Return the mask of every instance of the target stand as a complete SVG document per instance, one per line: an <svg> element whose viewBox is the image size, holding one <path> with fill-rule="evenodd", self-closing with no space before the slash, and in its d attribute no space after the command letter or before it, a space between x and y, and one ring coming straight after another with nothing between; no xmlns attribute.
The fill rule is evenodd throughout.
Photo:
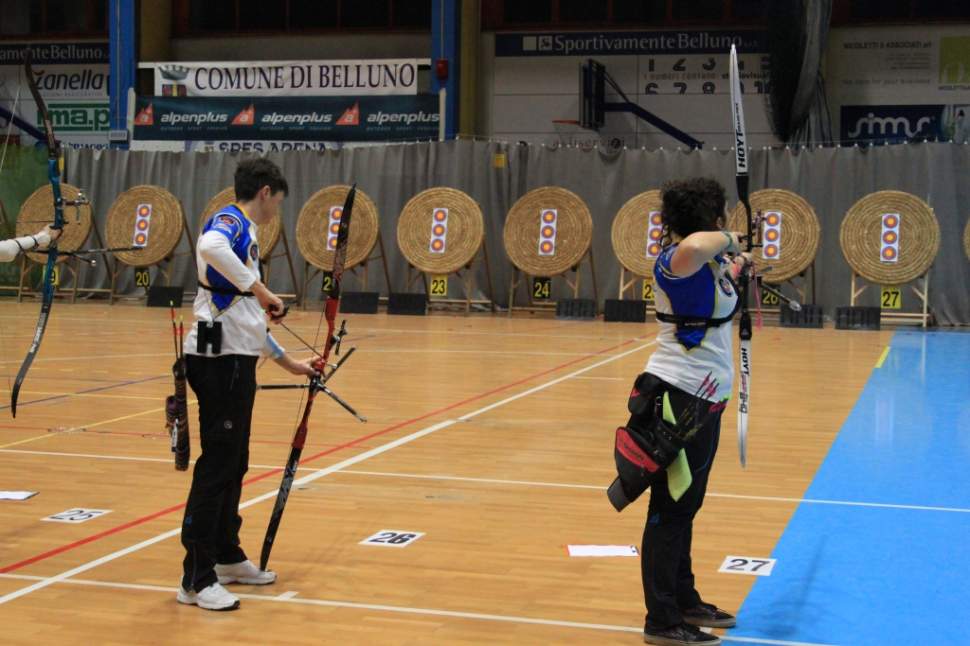
<svg viewBox="0 0 970 646"><path fill-rule="evenodd" d="M398 220L397 233L398 246L408 263L405 291L409 292L416 281L420 279L425 293L428 308L460 309L469 314L473 305L487 306L493 313L495 309L489 260L484 239L484 223L480 205L463 191L445 187L432 187L414 196L404 207ZM476 275L479 268L477 260L484 268L488 292L486 298L476 298ZM449 275L457 276L463 298L450 297L455 290L449 289Z"/></svg>
<svg viewBox="0 0 970 646"><path fill-rule="evenodd" d="M325 294L331 289L334 252L340 219L346 197L351 187L347 185L333 185L317 191L305 204L299 215L296 227L296 238L298 247L305 260L303 285L304 307L309 303L309 284L322 274L321 293ZM343 280L347 279L348 273L356 278L361 292L349 292L342 288L342 307L351 302L362 307L353 309L359 313L372 313L376 311L379 293L362 291L367 289L369 262L380 260L388 290L390 281L385 251L379 227L378 212L373 200L359 187L356 192L348 241ZM340 311L349 311L345 306Z"/></svg>
<svg viewBox="0 0 970 646"><path fill-rule="evenodd" d="M871 314L876 326L883 321L898 324L918 324L926 328L932 316L928 307L929 271L939 250L940 234L939 224L931 207L918 197L901 191L879 191L863 197L848 210L840 229L840 243L844 257L852 270L850 307L839 309L837 327L844 320L849 322L844 327L873 327L867 324L858 325L861 296L870 284L881 286L879 302L877 315ZM908 284L917 299L918 311L903 311L903 285Z"/></svg>
<svg viewBox="0 0 970 646"><path fill-rule="evenodd" d="M779 297L766 290L760 290L760 304L762 314L779 318L782 325L796 327L822 327L821 307L816 304L815 260L820 242L820 223L812 206L795 192L779 189L763 189L750 194L751 209L761 220L754 234L756 247L752 254L758 279L780 290L786 284L797 293L797 301L803 305L802 312L793 312L787 308L782 308ZM730 214L728 228L733 231L747 231L746 212L742 203L738 203Z"/></svg>
<svg viewBox="0 0 970 646"><path fill-rule="evenodd" d="M86 203L76 206L64 206L64 229L56 244L60 252L79 252L93 231L98 248L104 248L102 237L94 225L91 205ZM47 224L54 224L52 187L48 184L36 190L24 202L18 215L15 230L16 237L35 234ZM76 257L65 255L56 259L54 279L55 295L69 295L73 304L79 293L107 293L105 288L80 288L82 267L89 263L83 263ZM23 297L42 293L30 286L30 276L35 265L46 265L47 255L45 251L33 252L21 254L18 286L9 288L16 290L18 303L22 301ZM81 190L71 185L61 183L62 198L67 202L75 201L83 195ZM69 287L63 287L62 272L69 273ZM106 253L101 253L102 260L110 270Z"/></svg>
<svg viewBox="0 0 970 646"><path fill-rule="evenodd" d="M505 222L503 236L506 252L513 265L513 274L510 285L508 311L510 317L514 310L541 311L555 309L558 316L569 318L595 318L598 301L594 260L591 246L593 223L588 207L579 196L563 188L546 186L535 189L522 196L511 208ZM582 261L588 262L594 299L579 299ZM573 295L571 299L553 300L552 281L553 277L561 277ZM525 277L530 278L528 306L515 306L516 288L526 282ZM567 275L570 271L576 275L572 279Z"/></svg>
<svg viewBox="0 0 970 646"><path fill-rule="evenodd" d="M163 278L165 287L171 287L171 272L174 258L183 255L195 256L194 243L189 234L187 221L180 202L175 196L164 188L152 185L141 185L130 188L118 195L108 212L106 223L106 234L110 247L135 247L131 250L115 252L116 263L111 271L110 292L110 302L124 298L142 298L142 296L127 296L119 292L119 278L128 267L134 270L136 288L144 288L146 298L153 284L150 267L155 266ZM175 252L183 237L187 240L189 251Z"/></svg>
<svg viewBox="0 0 970 646"><path fill-rule="evenodd" d="M298 304L302 302L299 282L296 277L294 266L287 235L285 229L282 225L282 213L269 222L257 227L257 241L259 252L262 282L269 283L273 260L279 258L285 258L290 275L293 292L276 294L282 298L295 299ZM205 207L199 222L199 230L200 234L207 221L217 212L229 206L235 202L235 194L234 187L227 187L211 198ZM277 252L277 246L282 240L282 250Z"/></svg>
<svg viewBox="0 0 970 646"><path fill-rule="evenodd" d="M611 239L614 252L620 264L618 299L605 301L604 321L645 322L647 313L654 313L653 270L656 259L661 250L662 225L661 214L661 194L659 190L650 190L635 196L626 202L614 218L611 231ZM632 292L632 299L626 299L627 292ZM640 282L639 293L636 287Z"/></svg>

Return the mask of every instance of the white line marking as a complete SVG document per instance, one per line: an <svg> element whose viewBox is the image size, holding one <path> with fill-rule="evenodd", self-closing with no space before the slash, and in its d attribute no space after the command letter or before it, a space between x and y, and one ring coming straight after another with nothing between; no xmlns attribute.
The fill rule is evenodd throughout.
<svg viewBox="0 0 970 646"><path fill-rule="evenodd" d="M599 486L562 483L554 483L530 481L451 476L398 473L354 470L345 470L340 473L347 474L374 476L454 481L483 483L492 484L549 487L559 488L582 489L606 491L607 485Z"/></svg>
<svg viewBox="0 0 970 646"><path fill-rule="evenodd" d="M716 494L708 493L704 495L729 498L802 503L826 505L838 505L860 507L896 509L923 511L932 511L956 513L970 513L970 508L960 508L882 503L829 500L825 499L795 498L760 496L733 494Z"/></svg>
<svg viewBox="0 0 970 646"><path fill-rule="evenodd" d="M0 453L16 453L34 455L68 457L96 459L162 463L169 464L173 464L173 458L157 458L130 456L125 456L79 453L29 450L5 449L0 449ZM249 468L264 469L271 470L285 467L281 464L276 466L256 464L249 464ZM163 437L161 439L167 444L168 440ZM194 464L196 460L191 460L189 464Z"/></svg>
<svg viewBox="0 0 970 646"><path fill-rule="evenodd" d="M25 595L127 555L179 534L181 528L175 528L129 547L117 551L31 585L0 597L0 605ZM384 452L454 424L455 420L447 420L352 457L348 459L294 480L293 485L298 486L305 484L336 471ZM278 491L274 489L240 504L239 508L243 509L269 499L276 497Z"/></svg>
<svg viewBox="0 0 970 646"><path fill-rule="evenodd" d="M293 598L298 593L291 591L274 596L240 593L233 593L242 599L269 602L380 611L410 614L438 616L508 623L515 623L616 632L642 633L642 628L626 626L504 615L455 611L438 609L305 598ZM79 579L61 581L66 584L160 592L174 594L178 588L142 584L120 583ZM754 643L775 646L827 646L826 644L788 641L726 635L722 635L721 640L742 643ZM43 581L43 577L11 574L0 574L2 578Z"/></svg>
<svg viewBox="0 0 970 646"><path fill-rule="evenodd" d="M474 349L445 349L401 348L368 348L367 353L413 354L469 354L478 355L482 354L495 355L523 356L549 356L560 357L589 356L588 352L525 351L519 350L495 350L490 348Z"/></svg>
<svg viewBox="0 0 970 646"><path fill-rule="evenodd" d="M970 508L959 508L864 502L830 500L787 497L761 496L725 493L707 492L705 496L730 499L751 500L775 502L817 504L927 511L934 511L956 513L970 513ZM532 486L579 489L605 491L606 486L565 483L556 483L454 476L354 470L342 470L342 473L349 474L374 476L455 481L476 482L492 484Z"/></svg>
<svg viewBox="0 0 970 646"><path fill-rule="evenodd" d="M279 600L287 600L291 599L295 597L299 594L298 591L285 591L287 592L282 593L276 597Z"/></svg>
<svg viewBox="0 0 970 646"><path fill-rule="evenodd" d="M67 357L42 357L35 359L35 362L68 361L115 359L135 358L170 357L172 352L166 353L143 353L90 355ZM8 364L19 363L21 359L9 360L0 361L0 364ZM126 373L129 374L140 374L138 373Z"/></svg>
<svg viewBox="0 0 970 646"><path fill-rule="evenodd" d="M908 505L900 504L799 498L791 497L761 496L712 492L706 492L706 496L731 499L789 503L798 503L910 510L917 511L933 511L951 513L970 513L970 508ZM340 473L386 477L460 481L493 484L596 490L603 490L606 486L569 483L558 483L454 476L431 474L418 474L341 469ZM126 456L11 449L0 449L0 453L23 454L113 460L151 462L170 464L172 459ZM250 468L270 470L283 468L284 465L249 464ZM301 471L314 472L319 470L305 467ZM464 422L469 420L460 419L456 422Z"/></svg>
<svg viewBox="0 0 970 646"><path fill-rule="evenodd" d="M104 556L0 597L0 605L55 583L69 578L159 542L180 533L180 528L175 528L134 545ZM352 457L294 480L293 486L298 487L345 468L455 424L457 420L452 419L443 421L364 452ZM462 416L460 420L470 419L493 409L552 386L572 377L576 376L625 357L653 345L657 341L651 341L619 354L611 355L602 360L563 376L527 390ZM240 504L238 509L243 509L269 499L275 498L278 490L274 489Z"/></svg>

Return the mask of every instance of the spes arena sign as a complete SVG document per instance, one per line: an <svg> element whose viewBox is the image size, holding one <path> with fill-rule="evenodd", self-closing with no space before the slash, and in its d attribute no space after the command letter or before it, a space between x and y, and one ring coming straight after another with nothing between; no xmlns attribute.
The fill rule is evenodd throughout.
<svg viewBox="0 0 970 646"><path fill-rule="evenodd" d="M142 68L153 68L155 72L155 96L347 96L417 94L418 66L429 62L416 59L386 59L382 60L343 60L236 62L179 62L142 64Z"/></svg>

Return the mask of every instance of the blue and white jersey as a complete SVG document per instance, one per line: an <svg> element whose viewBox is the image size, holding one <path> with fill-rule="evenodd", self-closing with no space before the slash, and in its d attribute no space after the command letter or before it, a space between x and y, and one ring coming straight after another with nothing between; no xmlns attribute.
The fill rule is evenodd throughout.
<svg viewBox="0 0 970 646"><path fill-rule="evenodd" d="M205 224L199 242L196 261L199 281L217 290L245 291L260 278L257 227L237 205L233 204L214 214ZM212 291L200 287L194 302L194 316L197 321L219 321L222 325L222 341L221 354L259 355L266 354L278 356L283 352L268 333L266 316L255 297ZM186 337L184 349L187 354L199 354L197 346L197 327L193 325ZM211 263L216 262L235 282L231 281ZM217 238L213 234L225 237L231 251ZM213 249L213 241L220 243L218 249ZM211 349L207 348L207 355L212 356Z"/></svg>
<svg viewBox="0 0 970 646"><path fill-rule="evenodd" d="M658 321L657 349L648 360L645 370L684 391L693 395L709 372L720 384L715 394L705 397L711 401L719 401L731 396L734 371L732 323L728 322L716 327L678 330L675 324ZM654 266L655 304L657 312L676 315L712 319L730 316L737 305L738 295L732 282L727 275L732 263L719 255L690 276L680 277L673 275L669 264L678 245L672 245L662 251Z"/></svg>

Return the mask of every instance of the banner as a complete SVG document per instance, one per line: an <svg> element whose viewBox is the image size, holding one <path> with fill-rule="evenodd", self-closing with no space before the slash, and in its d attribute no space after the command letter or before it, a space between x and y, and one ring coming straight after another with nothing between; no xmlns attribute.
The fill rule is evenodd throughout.
<svg viewBox="0 0 970 646"><path fill-rule="evenodd" d="M955 26L939 25L930 30L924 27L860 28L833 30L830 38L827 75L830 95L840 104L917 104L970 103L970 25Z"/></svg>
<svg viewBox="0 0 970 646"><path fill-rule="evenodd" d="M766 51L765 32L759 31L692 30L675 31L653 31L530 33L500 33L495 35L495 56L500 57L541 56L578 56L692 54L722 54L730 49L732 43L745 53Z"/></svg>
<svg viewBox="0 0 970 646"><path fill-rule="evenodd" d="M142 64L141 68L153 68L155 72L155 96L353 96L376 95L416 95L419 62L428 63L417 59L379 59L375 60L343 60L232 62L177 62Z"/></svg>
<svg viewBox="0 0 970 646"><path fill-rule="evenodd" d="M970 104L949 105L886 105L842 106L840 139L846 143L894 143L949 140L959 143L970 143Z"/></svg>
<svg viewBox="0 0 970 646"><path fill-rule="evenodd" d="M70 43L65 42L49 43L32 42L28 43L0 43L0 65L22 66L25 49L30 48L33 56L32 62L34 66L49 64L102 64L106 66L109 64L109 45L107 41L91 41Z"/></svg>
<svg viewBox="0 0 970 646"><path fill-rule="evenodd" d="M438 139L439 118L437 95L423 94L404 97L363 97L351 99L328 97L251 98L138 97L134 125L134 140L241 141L397 141Z"/></svg>
<svg viewBox="0 0 970 646"><path fill-rule="evenodd" d="M46 103L58 139L69 146L103 148L108 147L109 115L109 67L107 63L107 43L30 43L34 57L32 65L39 90ZM0 106L16 112L18 117L43 131L42 118L29 90L22 61L25 44L0 45ZM21 135L21 141L26 144L34 141L32 137ZM0 118L0 127L5 132L8 125L5 119ZM14 126L12 133L16 134L20 131Z"/></svg>

